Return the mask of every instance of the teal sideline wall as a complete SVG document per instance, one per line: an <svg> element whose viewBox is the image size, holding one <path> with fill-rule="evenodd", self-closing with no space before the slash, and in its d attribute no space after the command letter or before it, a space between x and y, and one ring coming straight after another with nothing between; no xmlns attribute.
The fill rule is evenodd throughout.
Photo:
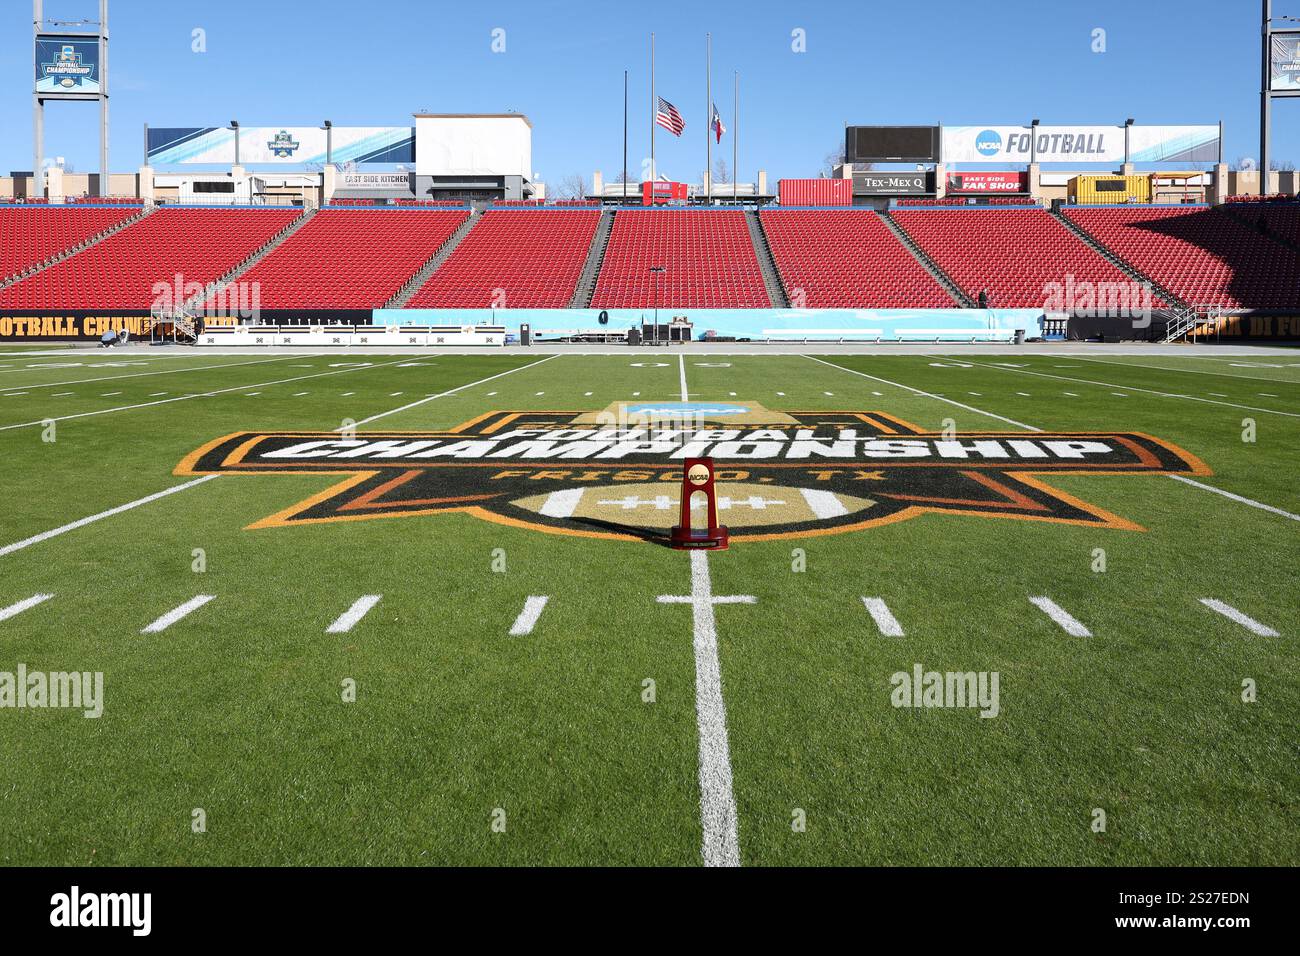
<svg viewBox="0 0 1300 956"><path fill-rule="evenodd" d="M708 330L727 337L759 339L829 339L846 338L988 340L1009 340L1017 329L1032 337L1040 332L1042 312L1036 309L936 309L835 309L813 310L775 309L684 309L660 308L659 321L666 324L674 315L685 315L692 321L695 340L702 339ZM512 333L526 322L541 339L574 332L621 331L654 320L656 310L652 309L608 309L608 325L599 324L600 309L380 309L373 312L374 325L503 325Z"/></svg>

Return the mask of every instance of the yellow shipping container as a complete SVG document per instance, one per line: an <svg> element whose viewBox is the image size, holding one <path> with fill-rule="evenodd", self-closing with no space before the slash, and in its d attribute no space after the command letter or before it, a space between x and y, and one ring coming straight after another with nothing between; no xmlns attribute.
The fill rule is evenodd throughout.
<svg viewBox="0 0 1300 956"><path fill-rule="evenodd" d="M1151 179L1149 175L1079 175L1070 181L1069 188L1071 200L1077 204L1106 204L1151 203Z"/></svg>

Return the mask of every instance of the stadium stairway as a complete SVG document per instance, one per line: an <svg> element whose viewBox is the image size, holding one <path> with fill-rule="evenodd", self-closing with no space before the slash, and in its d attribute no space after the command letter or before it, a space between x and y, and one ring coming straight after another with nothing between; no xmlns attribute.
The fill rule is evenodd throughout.
<svg viewBox="0 0 1300 956"><path fill-rule="evenodd" d="M156 206L146 203L136 215L128 217L99 233L67 248L39 263L30 266L8 277L0 277L0 290L5 288L55 265L76 254L99 243L134 224L155 211ZM47 209L52 207L46 206L40 208Z"/></svg>
<svg viewBox="0 0 1300 956"><path fill-rule="evenodd" d="M181 312L191 312L201 309L205 302L237 280L299 230L318 212L316 208L307 209L284 229L263 246L229 272L208 285L203 292L192 297L181 306Z"/></svg>
<svg viewBox="0 0 1300 956"><path fill-rule="evenodd" d="M415 275L411 277L385 305L387 309L404 309L416 294L430 279L433 275L450 257L460 243L481 218L481 211L472 206L469 215Z"/></svg>
<svg viewBox="0 0 1300 956"><path fill-rule="evenodd" d="M939 283L959 307L968 308L975 308L977 303L962 290L959 285L938 266L920 247L912 238L892 217L887 210L877 213L889 229L902 244L913 256Z"/></svg>
<svg viewBox="0 0 1300 956"><path fill-rule="evenodd" d="M615 212L610 209L602 212L580 277L570 304L570 308L589 308L612 229Z"/></svg>
<svg viewBox="0 0 1300 956"><path fill-rule="evenodd" d="M773 254L757 210L747 210L744 214L766 288L774 308L789 308L790 302L776 266Z"/></svg>
<svg viewBox="0 0 1300 956"><path fill-rule="evenodd" d="M1066 216L1060 209L1053 209L1050 213L1079 239L1135 281L1150 285L1156 297L1162 299L1178 310L1188 310L1190 306L1169 290L1132 266L1094 238Z"/></svg>

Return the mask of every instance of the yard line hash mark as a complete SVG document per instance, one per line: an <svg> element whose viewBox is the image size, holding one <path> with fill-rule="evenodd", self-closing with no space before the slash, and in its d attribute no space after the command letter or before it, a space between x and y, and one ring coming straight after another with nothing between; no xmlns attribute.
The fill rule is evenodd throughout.
<svg viewBox="0 0 1300 956"><path fill-rule="evenodd" d="M1233 607L1217 599L1201 598L1200 603L1259 636L1268 637L1279 637L1279 632L1257 621Z"/></svg>
<svg viewBox="0 0 1300 956"><path fill-rule="evenodd" d="M160 633L216 598L214 595L198 595L190 600L161 616L140 632L143 634Z"/></svg>
<svg viewBox="0 0 1300 956"><path fill-rule="evenodd" d="M863 603L882 635L888 637L905 637L903 629L884 601L879 598L862 597Z"/></svg>
<svg viewBox="0 0 1300 956"><path fill-rule="evenodd" d="M1089 629L1048 597L1038 596L1028 600L1045 613L1058 625L1069 634L1076 637L1091 637L1092 633Z"/></svg>
<svg viewBox="0 0 1300 956"><path fill-rule="evenodd" d="M349 633L363 617L378 604L383 595L364 595L355 601L348 610L341 615L331 624L326 633L333 634Z"/></svg>
<svg viewBox="0 0 1300 956"><path fill-rule="evenodd" d="M718 650L718 637L714 607L719 604L755 604L757 599L751 596L714 597L706 551L691 551L690 556L692 575L692 593L688 596L661 596L657 599L660 604L689 604L692 608L696 687L696 705L699 742L699 779L703 837L701 851L705 866L740 866L737 832L737 818Z"/></svg>
<svg viewBox="0 0 1300 956"><path fill-rule="evenodd" d="M524 607L512 626L510 632L510 636L525 636L532 632L541 614L549 600L549 596L530 596L526 599Z"/></svg>
<svg viewBox="0 0 1300 956"><path fill-rule="evenodd" d="M11 605L0 610L0 621L7 620L53 598L53 594L37 594Z"/></svg>

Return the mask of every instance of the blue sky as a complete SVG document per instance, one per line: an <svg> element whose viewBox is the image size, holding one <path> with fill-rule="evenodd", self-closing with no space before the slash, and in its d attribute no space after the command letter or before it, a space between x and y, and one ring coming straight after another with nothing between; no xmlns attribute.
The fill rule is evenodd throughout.
<svg viewBox="0 0 1300 956"><path fill-rule="evenodd" d="M951 0L823 3L733 2L628 4L387 0L371 5L349 0L112 0L112 167L125 172L142 164L142 126L216 126L235 118L247 125L408 125L412 112L524 112L533 121L533 170L549 182L600 168L611 181L622 166L623 69L630 70L629 163L634 179L648 150L648 33L651 19L657 28L657 92L676 103L688 121L684 139L658 135L659 169L668 178L698 180L705 161L704 32L712 31L714 96L732 128L732 73L741 71L740 176L746 182L762 167L772 179L815 175L841 139L844 123L992 124L1025 122L1068 123L1226 123L1226 158L1258 157L1259 3L1246 0ZM0 170L31 167L29 0L4 0L0 56ZM47 109L47 156L64 156L80 171L98 168L95 107L76 103ZM1275 157L1300 163L1300 99L1275 105ZM45 0L46 15L66 19L95 14L96 0ZM1300 0L1275 0L1276 14L1300 15ZM192 52L192 30L205 30L207 51ZM792 51L792 30L804 30L807 52ZM1106 52L1093 53L1093 30L1105 30ZM493 53L493 30L504 29L505 52ZM730 162L730 131L720 150Z"/></svg>

